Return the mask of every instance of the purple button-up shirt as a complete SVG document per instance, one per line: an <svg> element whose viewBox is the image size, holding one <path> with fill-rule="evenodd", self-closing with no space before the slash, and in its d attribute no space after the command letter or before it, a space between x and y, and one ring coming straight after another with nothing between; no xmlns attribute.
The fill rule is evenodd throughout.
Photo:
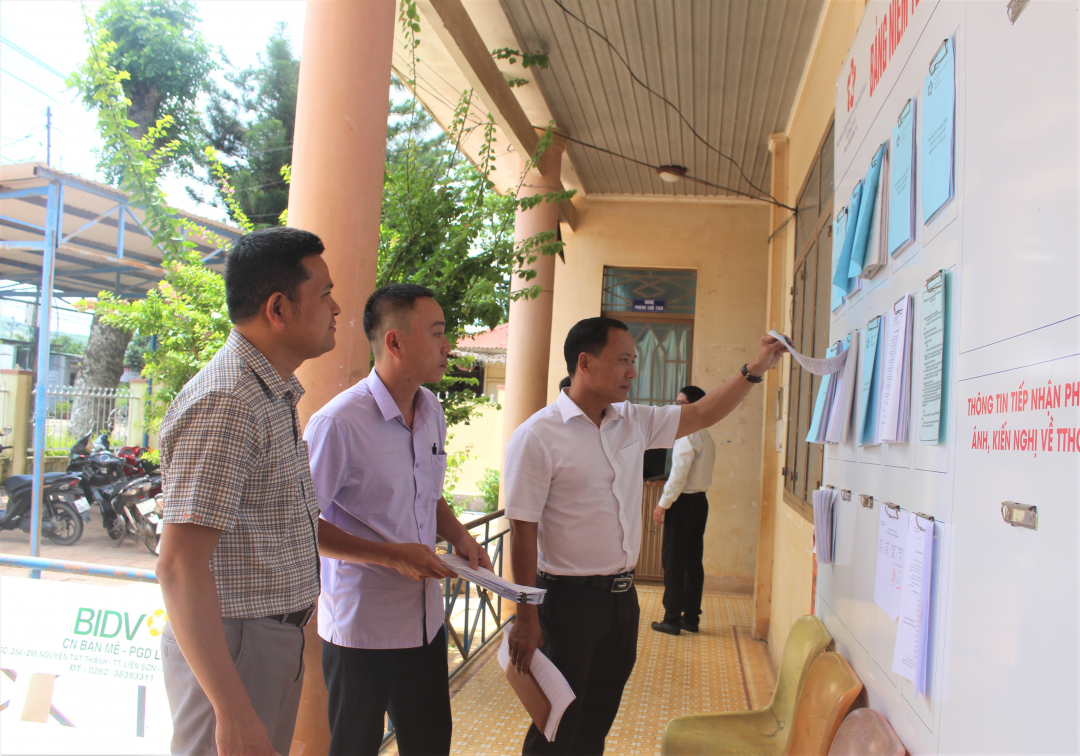
<svg viewBox="0 0 1080 756"><path fill-rule="evenodd" d="M434 549L436 542L436 505L441 493L446 469L444 412L435 395L422 387L416 396L413 430L405 424L398 407L374 369L367 378L337 396L310 419L304 435L309 447L312 478L322 518L348 533L372 541L387 543L422 543ZM322 590L319 601L318 632L323 639L344 647L378 649L411 648L432 640L443 623L443 603L439 580L414 581L388 567L321 557Z"/></svg>

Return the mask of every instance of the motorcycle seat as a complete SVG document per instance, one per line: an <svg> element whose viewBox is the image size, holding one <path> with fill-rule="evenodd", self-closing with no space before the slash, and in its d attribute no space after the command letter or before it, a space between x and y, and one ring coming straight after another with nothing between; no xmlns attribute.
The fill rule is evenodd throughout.
<svg viewBox="0 0 1080 756"><path fill-rule="evenodd" d="M33 475L10 475L5 484L5 489L9 495L16 495L28 489L32 488L33 479ZM66 478L70 477L69 473L61 472L56 472L52 473L45 473L43 477L45 486L48 486L60 479Z"/></svg>

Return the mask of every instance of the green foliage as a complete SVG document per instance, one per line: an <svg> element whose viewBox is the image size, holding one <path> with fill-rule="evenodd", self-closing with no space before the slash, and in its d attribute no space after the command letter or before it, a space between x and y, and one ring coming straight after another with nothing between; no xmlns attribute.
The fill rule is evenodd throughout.
<svg viewBox="0 0 1080 756"><path fill-rule="evenodd" d="M500 48L492 51L492 56L497 60L506 60L511 64L517 63L517 58L521 58L522 66L527 69L533 67L546 70L549 66L549 55L541 53L524 53L519 50L510 48Z"/></svg>
<svg viewBox="0 0 1080 756"><path fill-rule="evenodd" d="M203 183L215 192L210 204L226 207L234 220L240 222L237 209L258 228L277 224L288 203L288 179L281 174L282 166L290 164L295 130L295 114L299 75L299 61L294 55L286 35L286 25L279 22L256 66L225 74L229 87L212 87L206 112L207 137L210 144L223 158L216 169L211 162L201 161L212 175ZM226 194L220 179L223 172L231 191ZM189 187L189 194L202 202L202 197Z"/></svg>
<svg viewBox="0 0 1080 756"><path fill-rule="evenodd" d="M124 364L132 368L133 375L140 375L145 365L145 353L150 350L152 339L151 335L137 334L132 337L125 354Z"/></svg>
<svg viewBox="0 0 1080 756"><path fill-rule="evenodd" d="M57 333L52 336L50 343L52 353L59 353L77 355L84 355L88 341L88 337L84 336L80 336L64 333Z"/></svg>
<svg viewBox="0 0 1080 756"><path fill-rule="evenodd" d="M489 514L497 511L499 499L500 477L499 469L487 468L478 483L479 492L485 504L485 513Z"/></svg>
<svg viewBox="0 0 1080 756"><path fill-rule="evenodd" d="M210 73L216 66L214 52L196 29L199 20L194 0L107 0L98 7L93 23L100 37L114 43L106 52L106 61L113 69L128 73L121 85L128 103L125 115L131 121L127 126L135 137L141 137L156 124L163 127L146 147L159 149L186 133L198 133L201 123L195 100ZM164 169L189 167L198 147L193 143L184 139L176 143L160 160ZM81 68L72 78L87 106L98 108L100 82L91 77L83 77ZM107 140L101 155L101 169L114 181L119 175L113 145Z"/></svg>
<svg viewBox="0 0 1080 756"><path fill-rule="evenodd" d="M464 509L464 504L455 502L454 493L462 475L462 467L471 454L473 448L470 444L463 450L447 454L447 468L444 480L442 496L450 506L455 516L459 516Z"/></svg>

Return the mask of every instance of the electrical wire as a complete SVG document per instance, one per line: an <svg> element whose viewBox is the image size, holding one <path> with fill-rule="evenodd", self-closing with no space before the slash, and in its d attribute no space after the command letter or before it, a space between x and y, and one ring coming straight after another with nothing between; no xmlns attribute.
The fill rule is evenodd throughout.
<svg viewBox="0 0 1080 756"><path fill-rule="evenodd" d="M2 42L51 73L57 76L63 80L66 80L66 77L56 69L46 63L35 56L4 37L0 35L0 42Z"/></svg>
<svg viewBox="0 0 1080 756"><path fill-rule="evenodd" d="M731 163L750 187L771 200L773 204L793 210L779 201L768 192L754 184L736 160L708 142L704 137L702 137L678 107L666 97L649 86L637 75L624 56L606 36L583 19L572 12L559 0L552 1L566 14L580 23L597 36L607 45L627 70L632 79L639 85L658 98L671 108L690 131L692 135L706 147ZM751 196L743 192L744 196Z"/></svg>
<svg viewBox="0 0 1080 756"><path fill-rule="evenodd" d="M45 110L39 108L35 105L20 97L6 90L0 90L0 93L19 101L39 113L45 116Z"/></svg>
<svg viewBox="0 0 1080 756"><path fill-rule="evenodd" d="M18 144L37 135L39 131L45 128L44 126L39 126L33 131L27 135L21 138L13 140L6 144L0 149L7 149L16 144Z"/></svg>
<svg viewBox="0 0 1080 756"><path fill-rule="evenodd" d="M16 80L33 89L59 105L67 107L63 103L37 87L16 76L6 69L0 68L0 71Z"/></svg>

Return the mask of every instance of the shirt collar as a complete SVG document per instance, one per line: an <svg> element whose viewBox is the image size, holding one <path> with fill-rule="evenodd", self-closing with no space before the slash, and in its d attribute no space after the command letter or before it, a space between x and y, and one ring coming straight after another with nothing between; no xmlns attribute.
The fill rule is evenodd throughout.
<svg viewBox="0 0 1080 756"><path fill-rule="evenodd" d="M305 392L297 377L293 374L288 381L283 380L281 376L262 352L238 332L232 329L225 345L236 352L247 367L251 369L275 398L289 398L294 405Z"/></svg>
<svg viewBox="0 0 1080 756"><path fill-rule="evenodd" d="M568 422L572 418L579 415L592 422L568 395L565 389L560 391L556 403L561 415L564 424ZM602 424L612 419L616 416L621 416L623 415L620 405L610 404L604 410L601 422Z"/></svg>
<svg viewBox="0 0 1080 756"><path fill-rule="evenodd" d="M374 368L373 367L366 380L370 391L376 402L382 414L384 421L389 421L397 417L402 417L398 406ZM414 432L424 425L429 415L428 402L424 400L423 391L418 391L419 402L414 398L416 413L413 425Z"/></svg>

